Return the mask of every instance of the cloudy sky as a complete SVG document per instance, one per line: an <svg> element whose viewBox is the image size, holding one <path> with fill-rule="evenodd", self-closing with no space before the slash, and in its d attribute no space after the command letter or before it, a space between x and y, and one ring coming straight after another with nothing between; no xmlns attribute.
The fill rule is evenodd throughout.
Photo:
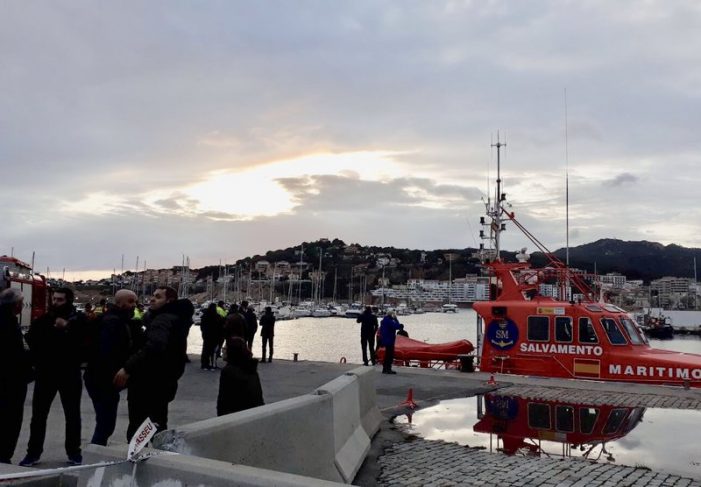
<svg viewBox="0 0 701 487"><path fill-rule="evenodd" d="M188 254L194 266L219 263L324 237L366 244L426 249L475 247L488 181L496 174L496 156L490 145L498 130L507 143L502 161L505 189L518 218L552 250L565 244L564 180L569 167L571 245L607 237L701 246L699 199L701 171L701 5L696 1L366 1L68 1L4 0L0 2L0 200L3 210L0 251L28 260L36 250L37 268L74 277L108 269L134 267L137 255L151 267L176 266ZM504 244L508 249L526 245L511 227ZM567 102L568 159L565 148L565 89Z"/></svg>

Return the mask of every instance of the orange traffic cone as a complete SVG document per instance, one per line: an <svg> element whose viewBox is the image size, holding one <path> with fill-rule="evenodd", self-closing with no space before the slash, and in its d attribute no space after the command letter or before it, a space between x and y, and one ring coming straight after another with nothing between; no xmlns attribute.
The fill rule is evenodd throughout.
<svg viewBox="0 0 701 487"><path fill-rule="evenodd" d="M407 399L403 402L398 405L401 406L407 407L411 409L414 409L418 407L416 403L414 402L413 397L413 388L410 388L408 391Z"/></svg>
<svg viewBox="0 0 701 487"><path fill-rule="evenodd" d="M488 385L497 385L497 383L495 379L493 374L491 374L490 377L486 383Z"/></svg>

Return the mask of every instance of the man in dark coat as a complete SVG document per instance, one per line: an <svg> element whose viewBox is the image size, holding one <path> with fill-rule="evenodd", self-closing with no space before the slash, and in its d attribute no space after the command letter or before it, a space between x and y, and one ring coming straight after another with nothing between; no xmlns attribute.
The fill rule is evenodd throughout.
<svg viewBox="0 0 701 487"><path fill-rule="evenodd" d="M367 350L369 349L370 360L373 366L376 364L375 349L375 338L378 328L378 321L376 315L372 311L371 307L367 306L362 314L360 314L357 319L357 323L361 323L361 340L362 356L364 365L369 365L368 358L368 354Z"/></svg>
<svg viewBox="0 0 701 487"><path fill-rule="evenodd" d="M114 305L108 305L106 312L102 315L98 322L91 325L96 327L95 336L84 377L86 388L94 406L96 418L96 424L91 443L105 445L115 429L120 392L113 383L114 376L123 366L133 351L134 343L138 343L141 332L140 322L133 319L137 298L134 292L126 289L122 289L116 292L114 299Z"/></svg>
<svg viewBox="0 0 701 487"><path fill-rule="evenodd" d="M211 303L208 307L202 314L200 325L200 329L203 342L201 358L201 368L204 370L212 370L216 368L216 349L222 335L222 331L224 319L218 314L216 303Z"/></svg>
<svg viewBox="0 0 701 487"><path fill-rule="evenodd" d="M261 361L265 363L266 351L266 343L269 347L269 351L268 362L272 362L273 350L274 333L275 317L271 307L266 307L264 313L260 319L262 346L262 352Z"/></svg>
<svg viewBox="0 0 701 487"><path fill-rule="evenodd" d="M65 448L70 465L82 464L81 443L81 427L80 404L82 392L81 363L85 353L84 347L85 343L86 321L85 316L77 311L73 305L74 296L73 291L67 288L59 288L53 291L51 305L48 312L33 322L27 335L27 339L36 369L36 378L33 395L29 442L25 458L19 464L23 466L32 466L38 464L43 450L47 420L52 402L58 392L63 407L66 423Z"/></svg>
<svg viewBox="0 0 701 487"><path fill-rule="evenodd" d="M24 345L24 341L17 318L23 307L23 295L18 289L10 288L0 292L0 463L10 463L14 452L21 429L27 388L27 383L31 377L31 365L29 357Z"/></svg>
<svg viewBox="0 0 701 487"><path fill-rule="evenodd" d="M186 332L191 318L183 315L185 308L177 299L177 293L172 287L158 287L150 299L150 309L145 318L145 333L144 342L128 359L125 364L114 377L114 383L117 388L128 386L128 396L129 424L127 430L127 440L129 441L143 421L149 418L156 424L158 432L167 429L168 405L174 398L177 390L178 381L184 372L186 348Z"/></svg>
<svg viewBox="0 0 701 487"><path fill-rule="evenodd" d="M241 310L246 320L246 340L249 350L252 350L253 345L253 341L258 328L258 324L256 315L253 309L249 305L247 301L242 301L241 306Z"/></svg>

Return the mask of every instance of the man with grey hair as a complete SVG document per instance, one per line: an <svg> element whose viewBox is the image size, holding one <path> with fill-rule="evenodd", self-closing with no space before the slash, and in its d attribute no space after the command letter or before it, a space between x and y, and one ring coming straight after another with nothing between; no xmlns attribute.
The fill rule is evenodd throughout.
<svg viewBox="0 0 701 487"><path fill-rule="evenodd" d="M27 385L31 377L31 366L29 356L24 346L24 342L17 317L23 307L23 295L19 290L11 288L0 291L0 463L10 463L15 449L22 425L24 405L27 389Z"/></svg>

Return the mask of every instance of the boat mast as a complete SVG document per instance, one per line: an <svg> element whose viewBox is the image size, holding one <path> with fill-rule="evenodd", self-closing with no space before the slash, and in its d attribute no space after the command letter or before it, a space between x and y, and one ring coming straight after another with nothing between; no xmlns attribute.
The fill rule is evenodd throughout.
<svg viewBox="0 0 701 487"><path fill-rule="evenodd" d="M489 237L485 236L484 231L480 231L480 237L494 242L494 260L500 260L500 233L505 230L505 224L502 223L502 214L503 210L501 204L505 199L505 194L502 194L502 183L500 173L500 162L501 148L507 145L501 142L499 136L499 132L497 132L497 142L490 145L497 149L497 171L495 199L493 205L489 198L486 203L486 212L491 221L486 223L483 217L480 224L485 225L489 225Z"/></svg>

